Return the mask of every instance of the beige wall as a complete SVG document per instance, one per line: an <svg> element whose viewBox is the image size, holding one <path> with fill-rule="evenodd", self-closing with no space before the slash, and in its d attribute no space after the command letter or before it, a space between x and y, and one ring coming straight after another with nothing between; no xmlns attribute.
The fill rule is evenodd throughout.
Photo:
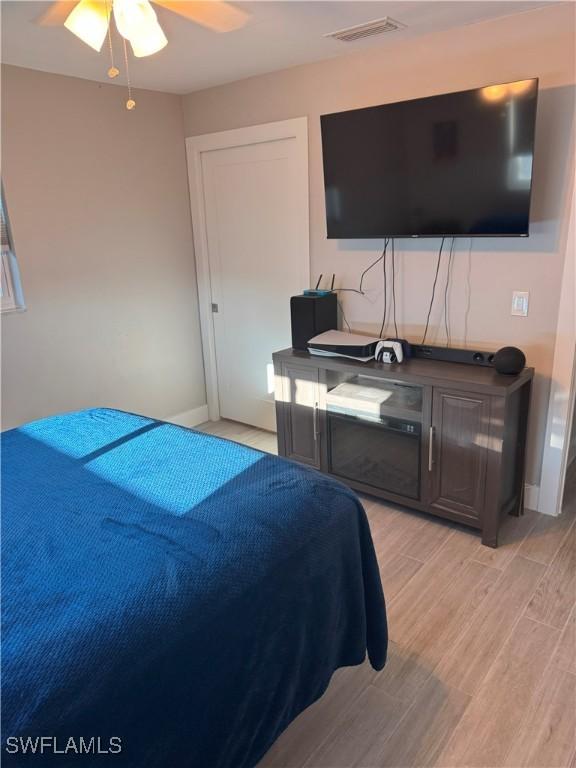
<svg viewBox="0 0 576 768"><path fill-rule="evenodd" d="M307 115L309 119L311 215L311 275L337 273L337 286L357 287L360 272L372 261L382 241L331 241L326 239L319 115L326 113L535 76L540 78L540 89L531 238L527 240L482 239L457 241L450 304L453 344L492 349L509 343L523 348L537 372L529 453L529 481L538 484L556 325L566 219L569 158L574 104L574 4L567 4L434 34L403 43L385 44L382 48L269 74L194 93L184 98L185 129L188 136ZM420 340L430 297L438 241L398 242L398 317L401 333L411 340ZM382 313L381 271L373 270L367 282L368 296L341 293L347 318L354 329L378 332ZM529 318L510 317L512 290L530 290ZM431 318L435 330L429 340L443 343L440 300Z"/></svg>
<svg viewBox="0 0 576 768"><path fill-rule="evenodd" d="M125 93L121 87L7 66L2 68L2 174L27 308L27 312L2 316L2 425L4 429L52 413L96 406L110 406L166 418L201 406L206 402L200 341L181 104L178 96L149 92L136 92L137 108L133 113L124 109Z"/></svg>

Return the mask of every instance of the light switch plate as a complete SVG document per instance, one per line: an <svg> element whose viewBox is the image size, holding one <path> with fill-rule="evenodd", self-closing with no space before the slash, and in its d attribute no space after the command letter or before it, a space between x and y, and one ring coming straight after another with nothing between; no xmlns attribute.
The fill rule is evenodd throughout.
<svg viewBox="0 0 576 768"><path fill-rule="evenodd" d="M529 291L514 291L512 299L511 315L525 317L528 315L529 297Z"/></svg>

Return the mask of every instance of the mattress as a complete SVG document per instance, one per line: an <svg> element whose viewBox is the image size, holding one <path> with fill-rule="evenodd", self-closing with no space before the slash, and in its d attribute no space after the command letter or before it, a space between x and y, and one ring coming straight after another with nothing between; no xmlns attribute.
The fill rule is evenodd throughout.
<svg viewBox="0 0 576 768"><path fill-rule="evenodd" d="M322 695L337 667L361 664L367 653L375 670L384 667L387 644L386 614L378 567L364 510L353 491L311 469L213 436L117 410L97 409L49 417L2 434L2 508L3 666L2 749L4 765L102 765L105 757L113 765L134 768L246 768L255 766L281 732L305 708Z"/></svg>

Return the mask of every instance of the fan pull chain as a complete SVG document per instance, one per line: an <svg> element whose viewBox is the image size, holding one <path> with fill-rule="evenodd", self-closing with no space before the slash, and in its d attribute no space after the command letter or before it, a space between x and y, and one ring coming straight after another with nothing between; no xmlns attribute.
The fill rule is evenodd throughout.
<svg viewBox="0 0 576 768"><path fill-rule="evenodd" d="M112 22L112 15L110 6L108 0L106 0L106 9L108 20L108 25L107 34L109 51L110 59L110 67L107 73L109 78L114 79L119 75L119 69L115 66L114 57L113 47L112 42L112 34L111 30Z"/></svg>
<svg viewBox="0 0 576 768"><path fill-rule="evenodd" d="M124 56L126 71L128 94L128 99L126 103L126 109L131 110L135 109L136 103L132 97L132 93L130 75L129 68L127 46L126 41L123 37L123 42Z"/></svg>

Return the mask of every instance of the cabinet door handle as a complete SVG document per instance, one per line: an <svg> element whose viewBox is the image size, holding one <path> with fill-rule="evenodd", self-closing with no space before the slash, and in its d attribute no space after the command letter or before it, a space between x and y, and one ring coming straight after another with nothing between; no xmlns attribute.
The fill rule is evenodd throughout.
<svg viewBox="0 0 576 768"><path fill-rule="evenodd" d="M434 461L433 455L435 427L430 425L429 432L429 439L428 462L428 468L429 472L432 472Z"/></svg>
<svg viewBox="0 0 576 768"><path fill-rule="evenodd" d="M314 407L313 420L314 436L314 440L317 441L319 436L318 417L318 403L315 403Z"/></svg>

